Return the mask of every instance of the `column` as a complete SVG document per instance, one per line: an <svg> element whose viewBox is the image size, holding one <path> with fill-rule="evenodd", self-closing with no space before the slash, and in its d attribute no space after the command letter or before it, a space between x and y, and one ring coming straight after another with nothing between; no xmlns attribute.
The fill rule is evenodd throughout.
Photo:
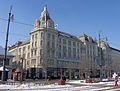
<svg viewBox="0 0 120 91"><path fill-rule="evenodd" d="M71 69L69 69L69 79L71 79Z"/></svg>
<svg viewBox="0 0 120 91"><path fill-rule="evenodd" d="M39 68L36 68L36 77L39 78Z"/></svg>

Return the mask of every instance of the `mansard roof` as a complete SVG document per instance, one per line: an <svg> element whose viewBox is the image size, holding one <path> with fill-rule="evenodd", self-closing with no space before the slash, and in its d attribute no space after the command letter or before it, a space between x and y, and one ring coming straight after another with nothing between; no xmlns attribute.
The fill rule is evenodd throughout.
<svg viewBox="0 0 120 91"><path fill-rule="evenodd" d="M110 47L110 49L120 52L120 50L112 47Z"/></svg>
<svg viewBox="0 0 120 91"><path fill-rule="evenodd" d="M92 42L93 43L97 43L95 39L94 41L93 38L89 36L84 33L82 33L79 37L79 38L84 37L85 41Z"/></svg>
<svg viewBox="0 0 120 91"><path fill-rule="evenodd" d="M27 44L31 43L30 42L30 40L26 40L28 41L18 41L13 45L8 47L9 50L17 47L20 46Z"/></svg>
<svg viewBox="0 0 120 91"><path fill-rule="evenodd" d="M81 40L77 37L70 34L64 32L58 31L58 36L64 36L65 37L74 39L81 42Z"/></svg>

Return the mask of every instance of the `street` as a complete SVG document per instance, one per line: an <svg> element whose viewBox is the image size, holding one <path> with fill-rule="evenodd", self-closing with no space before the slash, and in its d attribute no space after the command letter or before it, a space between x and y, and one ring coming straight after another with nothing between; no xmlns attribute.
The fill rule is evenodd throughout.
<svg viewBox="0 0 120 91"><path fill-rule="evenodd" d="M44 84L40 82L38 84L38 80L37 82L28 82L24 83L16 82L13 84L7 84L9 83L4 84L0 84L0 90L3 91L7 91L5 90L10 91L17 91L15 90L19 91L23 90L22 91L30 90L28 91L34 91L32 90L37 91L119 91L120 89L120 82L118 82L119 87L118 85L118 87L114 87L114 81L99 82L95 83L85 83L84 80L69 80L71 81L67 81L65 85L58 85L57 80L55 83L49 84Z"/></svg>

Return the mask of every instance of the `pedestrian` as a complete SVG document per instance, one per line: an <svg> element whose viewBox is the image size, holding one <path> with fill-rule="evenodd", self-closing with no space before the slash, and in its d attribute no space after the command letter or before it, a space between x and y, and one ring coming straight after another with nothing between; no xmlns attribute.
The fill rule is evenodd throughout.
<svg viewBox="0 0 120 91"><path fill-rule="evenodd" d="M64 76L62 76L62 78L65 82L66 81L66 77Z"/></svg>
<svg viewBox="0 0 120 91"><path fill-rule="evenodd" d="M85 73L83 73L83 79L85 79Z"/></svg>
<svg viewBox="0 0 120 91"><path fill-rule="evenodd" d="M115 79L115 85L113 86L118 87L118 76L116 76Z"/></svg>
<svg viewBox="0 0 120 91"><path fill-rule="evenodd" d="M48 81L52 80L51 79L50 75L49 77L48 75Z"/></svg>
<svg viewBox="0 0 120 91"><path fill-rule="evenodd" d="M77 79L78 78L76 74L75 79Z"/></svg>

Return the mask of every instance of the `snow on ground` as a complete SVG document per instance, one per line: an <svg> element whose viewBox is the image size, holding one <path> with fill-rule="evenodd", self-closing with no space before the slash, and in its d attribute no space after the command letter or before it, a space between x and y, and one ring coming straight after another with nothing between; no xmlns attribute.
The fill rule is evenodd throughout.
<svg viewBox="0 0 120 91"><path fill-rule="evenodd" d="M68 81L67 83L74 84L80 85L78 84L85 85L105 85L103 84L110 85L114 85L114 81L109 81L111 82L106 81L94 83L85 83L85 80L76 80L72 81ZM120 81L119 82L120 84Z"/></svg>
<svg viewBox="0 0 120 91"><path fill-rule="evenodd" d="M47 89L45 88L49 89L62 88L68 88L73 86L69 85L60 85L56 84L58 83L54 84L47 85L41 84L27 83L25 84L20 84L10 85L4 84L0 84L0 89Z"/></svg>
<svg viewBox="0 0 120 91"><path fill-rule="evenodd" d="M6 84L0 84L0 89L4 89L9 90L7 89L11 90L16 89L20 91L20 90L24 91L28 90L26 91L30 90L31 91L31 90L38 91L98 91L102 90L107 91L115 91L119 90L120 91L120 88L114 89L114 81L109 82L109 81L104 82L92 83L85 83L85 81L83 80L70 80L72 81L67 81L67 84L65 85L58 85L57 83L48 85L40 84L31 83L21 84L17 82L16 84L12 85L8 84L10 85ZM70 84L72 85L69 85Z"/></svg>

